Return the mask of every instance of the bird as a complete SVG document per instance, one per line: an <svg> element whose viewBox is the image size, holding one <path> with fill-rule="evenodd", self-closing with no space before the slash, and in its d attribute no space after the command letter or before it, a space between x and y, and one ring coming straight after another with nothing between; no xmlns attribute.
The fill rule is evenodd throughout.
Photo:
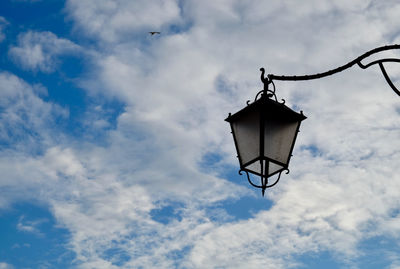
<svg viewBox="0 0 400 269"><path fill-rule="evenodd" d="M161 34L161 32L155 32L153 31L148 33L151 34L152 37L154 34Z"/></svg>

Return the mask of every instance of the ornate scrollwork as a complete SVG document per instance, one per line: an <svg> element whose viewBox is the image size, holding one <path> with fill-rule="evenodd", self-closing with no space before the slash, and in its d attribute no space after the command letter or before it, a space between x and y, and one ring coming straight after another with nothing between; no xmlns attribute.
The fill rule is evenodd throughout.
<svg viewBox="0 0 400 269"><path fill-rule="evenodd" d="M265 181L262 180L264 178L261 178L262 184L263 185L258 185L252 182L248 171L240 169L238 172L240 176L241 174L242 176L242 172L245 172L249 183L254 187L263 189L262 190L262 195L264 196L265 189L270 188L276 185L279 181L281 177L281 173L286 170L286 174L289 174L290 170L286 168L278 173L278 176L276 180L271 184L269 184L269 178L265 177Z"/></svg>
<svg viewBox="0 0 400 269"><path fill-rule="evenodd" d="M268 97L269 98L274 98L277 103L278 101L275 92L276 90L275 85L272 80L265 76L265 70L264 68L260 68L261 74L261 82L262 80L264 87L262 88L264 89L257 93L257 94L255 98L255 102L258 99L259 95ZM273 88L271 89L273 90L269 89L269 84L272 84Z"/></svg>

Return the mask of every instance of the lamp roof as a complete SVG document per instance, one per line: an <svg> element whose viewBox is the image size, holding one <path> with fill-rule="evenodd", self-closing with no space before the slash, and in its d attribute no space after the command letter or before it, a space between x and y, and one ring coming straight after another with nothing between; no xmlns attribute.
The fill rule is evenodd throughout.
<svg viewBox="0 0 400 269"><path fill-rule="evenodd" d="M299 113L294 111L290 108L285 105L284 102L281 103L269 98L265 97L261 97L261 98L250 104L245 107L234 114L227 117L224 121L230 122L234 122L242 116L248 113L259 111L261 113L271 114L278 119L289 121L301 121L308 118L301 113Z"/></svg>

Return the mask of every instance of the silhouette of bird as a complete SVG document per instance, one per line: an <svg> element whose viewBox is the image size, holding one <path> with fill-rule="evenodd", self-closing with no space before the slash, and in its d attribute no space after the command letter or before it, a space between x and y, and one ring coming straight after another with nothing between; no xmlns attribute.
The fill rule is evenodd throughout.
<svg viewBox="0 0 400 269"><path fill-rule="evenodd" d="M148 33L151 34L152 37L154 34L161 34L161 32L155 32L153 31Z"/></svg>

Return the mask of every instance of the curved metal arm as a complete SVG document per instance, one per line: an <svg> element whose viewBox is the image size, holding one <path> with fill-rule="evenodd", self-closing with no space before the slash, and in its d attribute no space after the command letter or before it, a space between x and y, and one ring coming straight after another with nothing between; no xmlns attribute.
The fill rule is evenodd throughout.
<svg viewBox="0 0 400 269"><path fill-rule="evenodd" d="M366 65L364 65L360 62L364 59L374 54L379 52L384 51L395 49L400 49L400 44L394 44L396 45L391 45L379 47L369 51L363 54L357 58L350 62L344 65L328 71L311 75L291 76L277 75L269 74L267 79L264 78L264 70L262 67L262 80L265 86L265 83L269 84L273 81L271 80L291 81L309 80L322 78L328 76L335 74L351 67L356 64L361 68L364 69L376 64L379 64L381 70L387 82L395 92L397 94L400 96L400 92L394 85L387 74L386 70L384 69L383 62L400 62L400 59L391 58L387 58L374 61Z"/></svg>
<svg viewBox="0 0 400 269"><path fill-rule="evenodd" d="M382 72L387 82L390 86L394 92L400 96L400 91L398 90L390 79L381 61L380 63L379 61L379 65Z"/></svg>
<svg viewBox="0 0 400 269"><path fill-rule="evenodd" d="M275 181L275 182L269 185L268 184L268 178L266 178L265 183L264 181L262 185L257 185L252 182L250 178L249 172L245 170L240 170L238 171L239 175L243 175L242 174L243 171L246 173L248 181L253 187L260 188L262 189L262 194L264 197L265 189L270 188L274 186L279 182L281 175L281 174L285 170L287 175L289 173L289 169L285 169L280 172L279 171L278 177Z"/></svg>

